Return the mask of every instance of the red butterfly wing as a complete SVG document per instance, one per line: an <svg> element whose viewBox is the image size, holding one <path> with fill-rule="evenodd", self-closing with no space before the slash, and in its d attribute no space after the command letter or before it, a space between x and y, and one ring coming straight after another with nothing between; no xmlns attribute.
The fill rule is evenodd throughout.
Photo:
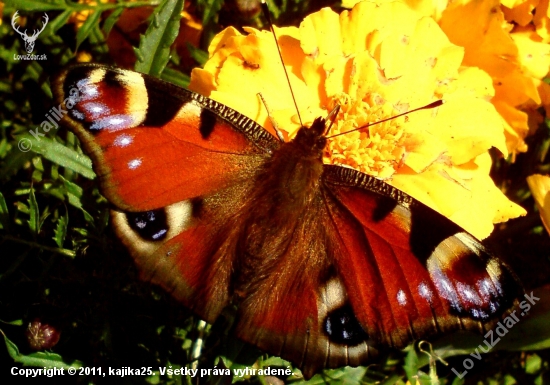
<svg viewBox="0 0 550 385"><path fill-rule="evenodd" d="M113 210L111 214L115 230L120 238L130 251L142 273L142 278L160 285L177 299L208 322L213 323L221 312L232 300L232 280L234 273L236 256L235 251L235 240L239 229L233 221L233 212L240 209L239 205L247 198L251 182L239 184L203 198L195 198L174 204L160 209L137 213L122 212Z"/></svg>
<svg viewBox="0 0 550 385"><path fill-rule="evenodd" d="M316 195L307 208L298 212L286 209L284 204L279 205L279 209L272 217L285 225L281 226L272 222L273 229L284 228L282 232L276 232L277 241L273 241L259 233L255 233L254 226L245 226L246 234L252 239L261 239L264 248L252 253L250 260L245 260L244 264L255 266L254 274L245 275L240 286L246 295L240 303L236 330L237 336L273 354L278 355L292 362L303 370L305 376L310 377L317 371L325 367L336 367L346 365L359 365L367 360L353 357L348 360L341 358L345 353L340 346L332 344L324 330L323 323L330 311L343 301L345 295L327 249L327 238L323 219L329 217L320 195ZM368 356L368 346L364 343L361 350ZM255 263L255 258L266 263ZM257 217L252 219L255 223L259 222ZM259 206L258 212L265 211Z"/></svg>
<svg viewBox="0 0 550 385"><path fill-rule="evenodd" d="M487 252L477 240L454 223L400 191L374 178L351 169L335 166L325 166L323 189L332 227L330 232L334 258L348 295L350 308L364 331L376 346L402 347L414 340L460 328L481 332L492 326L507 311L511 308L522 291L517 279L508 267Z"/></svg>
<svg viewBox="0 0 550 385"><path fill-rule="evenodd" d="M129 71L95 65L78 65L64 71L56 78L53 88L68 112L64 120L70 125L94 160L93 164L101 182L103 195L120 209L131 211L145 211L162 207L197 196L203 196L230 186L244 179L249 179L269 152L278 147L279 143L267 132L251 120L216 102L197 94L152 77Z"/></svg>
<svg viewBox="0 0 550 385"><path fill-rule="evenodd" d="M250 280L247 297L240 303L237 333L240 338L291 361L301 368L307 378L325 367L355 366L369 362L382 349L389 347L402 348L414 340L459 329L484 331L491 327L511 309L522 288L508 267L489 254L477 240L450 221L398 190L374 178L353 170L337 166L324 166L322 184L304 211L284 216L286 230L278 236L291 241L275 249L284 250L278 258L265 265ZM266 246L273 243L264 239ZM250 228L251 237L257 237Z"/></svg>
<svg viewBox="0 0 550 385"><path fill-rule="evenodd" d="M53 89L57 99L68 113L63 120L78 136L92 160L101 185L101 191L116 208L111 212L115 230L132 254L146 279L159 284L206 320L213 322L230 299L229 288L235 254L226 241L237 228L230 222L234 212L239 210L252 188L254 178L267 156L281 144L270 134L254 122L221 104L197 94L146 75L103 66L86 64L70 67L55 78Z"/></svg>

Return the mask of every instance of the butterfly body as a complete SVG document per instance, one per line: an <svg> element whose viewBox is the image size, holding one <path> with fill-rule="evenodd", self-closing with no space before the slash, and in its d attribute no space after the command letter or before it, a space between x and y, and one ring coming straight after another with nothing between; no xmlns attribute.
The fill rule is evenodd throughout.
<svg viewBox="0 0 550 385"><path fill-rule="evenodd" d="M381 348L406 346L411 341L459 329L484 332L512 310L522 290L513 273L467 232L406 194L373 177L345 167L323 164L322 157L327 142L324 118L315 120L310 128L302 127L293 141L282 143L254 122L235 111L208 98L142 74L95 65L77 65L64 71L53 81L55 97L69 110L64 123L75 132L92 158L104 194L114 207L112 217L115 231L132 254L145 279L157 283L208 322L213 322L227 305L238 305L235 332L239 338L299 365L307 378L323 368L366 364Z"/></svg>
<svg viewBox="0 0 550 385"><path fill-rule="evenodd" d="M297 232L302 239L318 233L317 228L319 224L315 222L315 215L320 209L320 194L321 176L323 171L322 154L324 143L320 146L318 142L327 142L321 135L312 136L310 131L303 129L306 134L299 135L293 142L283 143L270 154L254 179L254 186L241 209L236 210L235 215L231 220L235 226L229 226L232 232L224 239L228 240L233 237L235 241L228 241L236 246L232 252L235 269L238 273L233 284L235 292L246 301L252 301L257 292L257 288L265 283L276 271L284 275L285 268L295 266L300 262L306 267L315 265L314 261L307 262L307 253L302 251L292 254L301 256L303 261L285 261L285 255L296 243ZM324 128L324 120L319 120L318 125ZM267 284L277 289L276 284Z"/></svg>

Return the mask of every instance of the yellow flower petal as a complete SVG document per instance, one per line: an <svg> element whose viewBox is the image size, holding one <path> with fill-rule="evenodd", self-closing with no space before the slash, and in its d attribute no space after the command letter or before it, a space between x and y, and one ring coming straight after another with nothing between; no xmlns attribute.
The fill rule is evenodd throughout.
<svg viewBox="0 0 550 385"><path fill-rule="evenodd" d="M541 0L536 8L533 20L533 23L536 29L537 33L541 38L543 42L548 43L550 42L550 0Z"/></svg>
<svg viewBox="0 0 550 385"><path fill-rule="evenodd" d="M526 178L536 203L539 210L542 222L548 233L550 234L550 176L545 176L538 174L530 176Z"/></svg>
<svg viewBox="0 0 550 385"><path fill-rule="evenodd" d="M435 134L448 145L448 154L451 158L454 164L459 165L466 163L470 160L485 152L492 147L495 147L505 154L507 153L505 140L502 134L502 127L501 120L492 104L482 100L470 98L457 98L443 105L434 120L434 126L439 128ZM461 107L452 107L457 104ZM464 111L468 111L467 115Z"/></svg>
<svg viewBox="0 0 550 385"><path fill-rule="evenodd" d="M277 37L302 119L306 126L317 116L326 116L336 106L340 107L329 136L360 128L361 130L330 138L324 158L325 163L346 165L385 180L449 217L480 238L489 235L493 223L523 213L508 201L489 178L490 158L486 150L494 146L506 155L505 122L491 103L495 91L490 77L479 68L463 66L464 48L452 44L434 20L412 10L404 2L360 2L351 10L338 15L328 8L307 16L299 28L277 28ZM269 128L268 113L288 138L292 138L299 126L296 112L271 33L246 28L247 35L242 35L235 30L227 30L215 39L209 50L210 58L204 70L194 70L190 89L207 91L210 96L234 108ZM419 111L380 123L376 122L424 105L442 98L446 103L439 108ZM257 92L262 93L266 106L258 99ZM476 30L469 34L479 39Z"/></svg>
<svg viewBox="0 0 550 385"><path fill-rule="evenodd" d="M518 49L518 58L521 64L525 74L534 78L542 79L548 74L550 67L550 45L542 43L533 29L527 28L513 33L511 35ZM534 96L532 99L536 100Z"/></svg>
<svg viewBox="0 0 550 385"><path fill-rule="evenodd" d="M342 53L341 42L340 29L338 25L338 15L328 8L323 8L317 13L307 16L300 25L301 46L304 53L318 64L322 64L327 57L333 55Z"/></svg>
<svg viewBox="0 0 550 385"><path fill-rule="evenodd" d="M525 215L525 210L518 205L508 200L505 196L495 185L488 175L491 164L490 156L486 153L467 163L454 167L445 167L435 164L423 173L418 175L410 174L395 174L391 184L410 193L423 203L440 212L481 240L485 238L493 231L493 223L503 222L511 218Z"/></svg>
<svg viewBox="0 0 550 385"><path fill-rule="evenodd" d="M536 106L540 106L541 98L537 91L538 83L549 71L547 52L550 40L550 17L549 0L487 0L483 1L461 0L447 3L433 0L404 0L411 8L436 20L452 43L459 45L465 49L463 65L471 68L478 67L488 73L492 78L496 93L493 103L504 119L504 126L508 150L512 152L520 152L528 150L523 138L529 133L526 111L530 116L530 121L540 121L541 117L536 111ZM520 28L517 24L526 26Z"/></svg>
<svg viewBox="0 0 550 385"><path fill-rule="evenodd" d="M550 84L547 83L543 81L538 81L537 84L537 88L539 92L540 98L541 96L542 105L546 110L546 116L550 116Z"/></svg>

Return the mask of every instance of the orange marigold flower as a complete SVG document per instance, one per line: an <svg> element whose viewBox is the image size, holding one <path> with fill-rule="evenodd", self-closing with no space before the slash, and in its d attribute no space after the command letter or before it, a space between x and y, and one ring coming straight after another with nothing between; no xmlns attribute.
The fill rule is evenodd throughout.
<svg viewBox="0 0 550 385"><path fill-rule="evenodd" d="M494 146L507 155L502 119L490 101L494 95L491 79L486 73L476 68L461 67L465 50L451 43L434 20L413 11L403 3L396 2L379 4L363 2L339 15L327 8L306 17L299 27L276 28L277 38L302 120L307 127L317 116L326 116L337 104L341 107L330 134L345 132L442 99L446 102L436 109L420 111L329 140L324 162L346 165L385 180L445 215L481 239L492 231L493 224L524 214L523 209L508 200L495 186L488 175L491 161L487 151ZM189 87L237 110L274 132L267 112L288 138L292 138L300 125L273 38L270 32L247 28L244 36L231 27L216 36L209 49L210 58L203 69L194 69ZM267 106L257 97L258 92L262 94Z"/></svg>
<svg viewBox="0 0 550 385"><path fill-rule="evenodd" d="M460 0L451 2L438 0L401 0L413 10L435 19L451 42L464 48L465 53L462 65L479 68L490 74L495 90L495 95L492 102L503 120L508 150L513 153L527 151L524 139L542 120L542 116L536 109L542 105L550 112L549 86L541 81L550 71L550 13L549 0L488 0L484 1ZM352 6L358 0L344 0L343 6ZM389 0L377 0L383 2Z"/></svg>
<svg viewBox="0 0 550 385"><path fill-rule="evenodd" d="M527 177L527 181L540 213L541 219L546 230L550 235L550 176L546 176L537 174Z"/></svg>

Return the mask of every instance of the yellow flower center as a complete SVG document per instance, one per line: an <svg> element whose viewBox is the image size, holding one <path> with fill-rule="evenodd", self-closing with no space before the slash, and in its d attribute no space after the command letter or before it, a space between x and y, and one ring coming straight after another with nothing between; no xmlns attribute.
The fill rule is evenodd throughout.
<svg viewBox="0 0 550 385"><path fill-rule="evenodd" d="M353 130L362 127L366 128L330 139L327 148L324 159L325 163L346 165L365 173L385 179L391 177L400 165L406 153L408 135L404 130L402 124L402 118L393 119L385 122L366 127L365 126L394 115L392 106L383 100L379 95L371 94L367 100L352 100L349 95L342 93L331 98L330 106L340 105L340 112L329 134L331 136Z"/></svg>

